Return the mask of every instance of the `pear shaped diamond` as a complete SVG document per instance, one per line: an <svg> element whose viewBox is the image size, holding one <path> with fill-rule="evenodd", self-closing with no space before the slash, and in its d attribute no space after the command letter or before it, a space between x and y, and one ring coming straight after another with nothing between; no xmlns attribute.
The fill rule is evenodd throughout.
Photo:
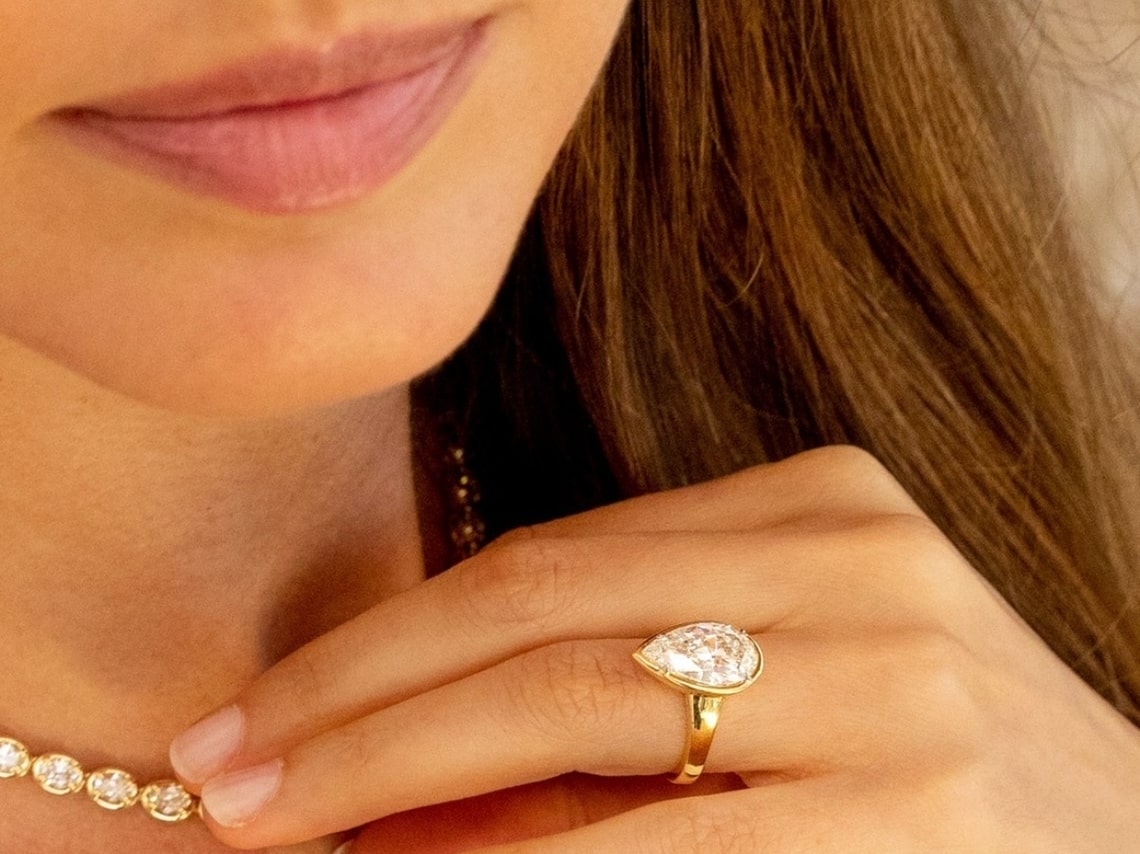
<svg viewBox="0 0 1140 854"><path fill-rule="evenodd" d="M728 624L713 622L700 622L674 628L650 638L634 654L635 659L658 677L671 684L695 691L717 694L735 693L752 683L760 674L763 664L762 654L755 640L746 632Z"/></svg>

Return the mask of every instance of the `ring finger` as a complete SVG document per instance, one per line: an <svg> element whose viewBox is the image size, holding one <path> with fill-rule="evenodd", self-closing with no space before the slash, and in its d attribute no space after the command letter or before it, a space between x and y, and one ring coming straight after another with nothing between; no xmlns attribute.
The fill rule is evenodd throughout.
<svg viewBox="0 0 1140 854"><path fill-rule="evenodd" d="M684 698L636 667L630 656L635 640L566 641L537 649L322 734L292 749L281 759L209 782L202 792L206 811L222 840L243 847L291 843L425 805L464 798L578 771L611 777L664 773L676 766L687 727ZM881 680L870 676L888 666L881 647L777 632L761 638L769 665L758 685L727 699L707 767L710 772L783 771L806 773L833 765L880 724L886 707Z"/></svg>

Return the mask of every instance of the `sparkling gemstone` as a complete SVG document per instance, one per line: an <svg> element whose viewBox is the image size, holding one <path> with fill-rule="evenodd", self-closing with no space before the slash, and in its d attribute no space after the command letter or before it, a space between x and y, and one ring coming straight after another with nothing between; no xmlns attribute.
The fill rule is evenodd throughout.
<svg viewBox="0 0 1140 854"><path fill-rule="evenodd" d="M68 756L57 754L49 754L37 758L32 765L32 775L44 790L52 794L65 795L80 791L84 785L85 775L78 761Z"/></svg>
<svg viewBox="0 0 1140 854"><path fill-rule="evenodd" d="M25 776L31 765L31 757L27 749L22 743L10 738L0 738L0 779Z"/></svg>
<svg viewBox="0 0 1140 854"><path fill-rule="evenodd" d="M145 810L154 818L168 822L177 822L189 818L194 812L197 806L196 799L175 781L160 781L148 785L142 791L139 800Z"/></svg>
<svg viewBox="0 0 1140 854"><path fill-rule="evenodd" d="M654 673L670 682L701 691L725 692L744 687L758 676L762 666L762 657L759 647L746 632L730 625L713 622L701 622L678 627L650 638L635 652L635 658Z"/></svg>
<svg viewBox="0 0 1140 854"><path fill-rule="evenodd" d="M106 768L94 772L88 777L86 787L89 795L100 806L110 810L119 810L133 805L139 796L139 788L129 773L116 769Z"/></svg>

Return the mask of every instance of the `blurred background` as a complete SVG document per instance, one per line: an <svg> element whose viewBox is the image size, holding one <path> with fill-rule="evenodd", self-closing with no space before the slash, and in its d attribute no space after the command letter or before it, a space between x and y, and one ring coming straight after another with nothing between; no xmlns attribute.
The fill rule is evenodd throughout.
<svg viewBox="0 0 1140 854"><path fill-rule="evenodd" d="M1108 284L1110 307L1140 321L1140 0L1030 0L1045 40L1027 39L1027 48L1037 52L1037 71L1044 88L1048 117L1063 165L1066 183L1086 248Z"/></svg>

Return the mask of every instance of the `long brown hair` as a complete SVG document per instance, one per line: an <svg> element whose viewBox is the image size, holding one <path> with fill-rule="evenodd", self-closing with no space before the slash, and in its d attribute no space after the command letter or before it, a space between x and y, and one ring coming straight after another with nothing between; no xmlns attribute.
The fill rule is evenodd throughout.
<svg viewBox="0 0 1140 854"><path fill-rule="evenodd" d="M635 0L606 69L538 200L499 300L474 338L443 370L419 386L422 395L459 413L484 481L489 520L494 531L629 495L696 482L826 443L853 443L872 451L1062 658L1127 715L1140 723L1140 627L1137 526L1123 487L1140 479L1137 379L1125 336L1106 322L1064 221L1063 203L1037 123L1029 80L1014 44L1009 0L912 0L878 3L826 0Z"/></svg>

